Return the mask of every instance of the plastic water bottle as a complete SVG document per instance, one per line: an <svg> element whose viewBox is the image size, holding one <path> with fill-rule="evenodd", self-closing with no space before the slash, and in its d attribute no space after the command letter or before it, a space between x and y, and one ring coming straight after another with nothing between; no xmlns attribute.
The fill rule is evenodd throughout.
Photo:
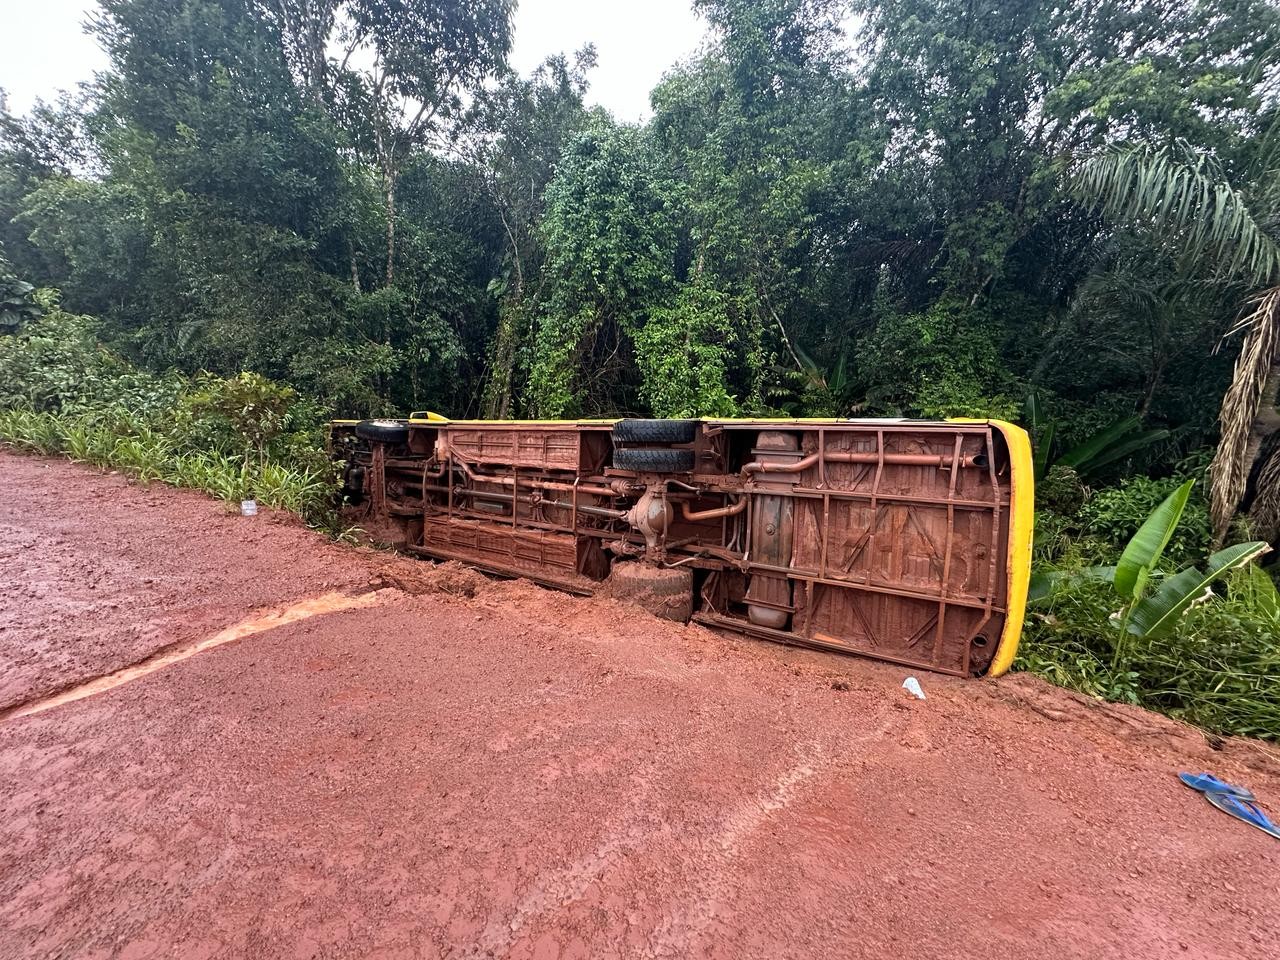
<svg viewBox="0 0 1280 960"><path fill-rule="evenodd" d="M926 696L918 680L913 676L909 676L904 681L902 686L918 699L925 700Z"/></svg>
<svg viewBox="0 0 1280 960"><path fill-rule="evenodd" d="M247 500L242 500L240 506L242 515L248 517L256 516L258 511L257 504L255 499L249 499Z"/></svg>

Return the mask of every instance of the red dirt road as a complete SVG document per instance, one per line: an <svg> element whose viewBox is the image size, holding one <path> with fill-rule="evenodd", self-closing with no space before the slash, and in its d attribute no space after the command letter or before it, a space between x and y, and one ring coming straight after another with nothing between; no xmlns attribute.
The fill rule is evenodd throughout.
<svg viewBox="0 0 1280 960"><path fill-rule="evenodd" d="M611 601L590 601L331 544L279 519L227 517L221 506L191 494L137 486L72 465L0 454L6 498L0 509L0 705L17 706L325 592L378 592L367 607L322 613L199 653L98 695L0 722L0 957L462 957L565 958L984 957L1017 958L1274 957L1280 954L1280 843L1220 814L1173 778L1178 769L1208 770L1250 785L1273 814L1280 814L1280 770L1262 746L1237 742L1213 751L1199 734L1141 711L1099 707L1025 677L966 682L922 675L927 702L906 696L900 669L746 641L657 620Z"/></svg>

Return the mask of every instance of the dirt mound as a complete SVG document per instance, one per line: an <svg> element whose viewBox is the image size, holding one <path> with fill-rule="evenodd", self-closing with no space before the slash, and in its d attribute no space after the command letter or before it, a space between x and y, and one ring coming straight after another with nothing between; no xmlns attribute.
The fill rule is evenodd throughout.
<svg viewBox="0 0 1280 960"><path fill-rule="evenodd" d="M993 680L972 683L975 694L983 694L1054 722L1093 732L1099 741L1119 739L1146 750L1162 749L1181 756L1186 763L1197 762L1206 767L1220 768L1225 762L1280 779L1280 749L1263 741L1209 734L1195 726L1131 705L1113 703L1055 686L1031 674L1021 673Z"/></svg>
<svg viewBox="0 0 1280 960"><path fill-rule="evenodd" d="M469 598L473 597L490 583L488 579L477 571L456 561L437 563L405 559L385 564L369 581L370 587L375 589L391 587L412 595L436 594L440 593Z"/></svg>

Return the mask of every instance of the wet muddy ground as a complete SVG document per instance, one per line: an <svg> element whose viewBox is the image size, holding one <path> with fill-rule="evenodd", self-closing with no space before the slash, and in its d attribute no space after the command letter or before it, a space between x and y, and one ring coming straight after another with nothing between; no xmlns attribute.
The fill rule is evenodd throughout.
<svg viewBox="0 0 1280 960"><path fill-rule="evenodd" d="M1215 751L1197 732L1140 711L1094 704L1025 677L968 682L924 675L925 702L901 691L902 669L748 641L654 619L615 601L585 600L330 543L282 517L241 518L194 494L132 484L73 465L0 454L0 474L9 493L0 509L0 957L517 957L997 957L1272 957L1280 955L1280 843L1217 812L1173 777L1179 769L1208 770L1249 785L1280 815L1280 768L1263 746L1232 742ZM93 693L80 686L130 669Z"/></svg>

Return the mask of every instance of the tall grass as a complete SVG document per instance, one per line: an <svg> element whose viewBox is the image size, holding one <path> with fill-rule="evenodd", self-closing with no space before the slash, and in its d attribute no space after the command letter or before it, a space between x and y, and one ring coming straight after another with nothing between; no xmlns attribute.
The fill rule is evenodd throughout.
<svg viewBox="0 0 1280 960"><path fill-rule="evenodd" d="M1211 732L1280 741L1280 612L1274 585L1264 570L1252 565L1232 572L1218 594L1188 610L1167 638L1128 638L1132 645L1124 666L1113 668L1114 645L1119 634L1112 620L1119 603L1110 584L1087 577L1065 583L1046 601L1030 608L1017 666L1035 672L1051 682L1106 699L1140 705L1197 725Z"/></svg>
<svg viewBox="0 0 1280 960"><path fill-rule="evenodd" d="M16 409L0 410L0 440L22 451L51 455L63 455L75 461L127 473L143 483L154 482L200 490L230 505L251 497L266 506L296 512L312 525L335 533L338 521L333 507L334 479L328 471L268 462L259 469L256 463L246 463L244 458L206 450L182 450L176 442L145 423L121 416L106 420Z"/></svg>

